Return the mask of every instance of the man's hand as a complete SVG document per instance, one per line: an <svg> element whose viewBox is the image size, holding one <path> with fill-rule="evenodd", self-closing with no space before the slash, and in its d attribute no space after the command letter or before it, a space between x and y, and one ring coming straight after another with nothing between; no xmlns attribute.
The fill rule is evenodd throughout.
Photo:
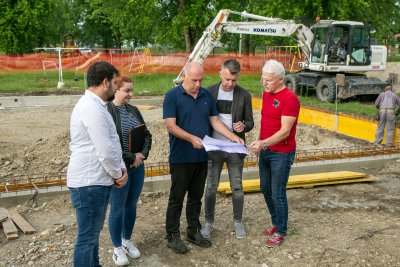
<svg viewBox="0 0 400 267"><path fill-rule="evenodd" d="M242 139L236 135L234 135L231 139L231 141L241 144L245 144L244 143L243 139Z"/></svg>
<svg viewBox="0 0 400 267"><path fill-rule="evenodd" d="M243 122L242 121L238 121L240 122L233 123L233 130L239 133L244 131L245 130L245 126Z"/></svg>
<svg viewBox="0 0 400 267"><path fill-rule="evenodd" d="M142 153L136 153L135 156L136 154L135 161L130 165L131 169L133 167L138 168L142 163L143 165L143 159L144 161L145 157Z"/></svg>
<svg viewBox="0 0 400 267"><path fill-rule="evenodd" d="M258 156L260 152L263 148L263 145L262 140L257 140L259 141L253 141L248 147L249 150L254 153Z"/></svg>
<svg viewBox="0 0 400 267"><path fill-rule="evenodd" d="M204 148L203 147L202 140L198 137L193 135L191 139L191 142L193 146L193 148L198 149Z"/></svg>
<svg viewBox="0 0 400 267"><path fill-rule="evenodd" d="M122 169L122 175L119 179L115 180L114 181L114 185L119 188L123 187L127 182L128 180L128 174L126 169Z"/></svg>

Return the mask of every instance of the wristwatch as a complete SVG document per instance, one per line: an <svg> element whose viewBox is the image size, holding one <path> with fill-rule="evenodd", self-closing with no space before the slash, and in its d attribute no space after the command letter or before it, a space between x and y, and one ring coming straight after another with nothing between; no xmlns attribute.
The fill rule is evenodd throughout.
<svg viewBox="0 0 400 267"><path fill-rule="evenodd" d="M262 147L263 149L267 149L267 143L265 138L263 141L262 139Z"/></svg>

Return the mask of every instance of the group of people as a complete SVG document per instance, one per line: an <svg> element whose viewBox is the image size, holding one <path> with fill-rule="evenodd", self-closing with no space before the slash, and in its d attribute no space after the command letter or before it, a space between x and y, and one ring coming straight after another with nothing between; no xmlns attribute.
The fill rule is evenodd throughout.
<svg viewBox="0 0 400 267"><path fill-rule="evenodd" d="M130 130L146 124L137 108L129 104L132 94L132 80L119 74L115 67L106 62L97 62L88 69L87 76L88 89L75 106L71 116L70 132L71 138L70 145L71 155L67 175L67 185L70 190L72 204L76 210L78 234L74 252L74 266L100 266L99 255L99 236L105 219L108 203L111 207L108 220L110 235L114 248L112 258L117 265L125 265L129 263L128 257L137 259L141 253L131 240L136 218L136 206L144 183L144 162L151 148L152 136L146 127L140 151L131 151L130 143ZM245 145L245 134L254 128L252 100L249 92L237 84L240 74L240 63L232 59L224 62L220 71L220 82L206 89L202 87L204 72L203 66L196 62L190 62L185 65L182 77L184 81L166 93L163 105L163 117L169 136L170 153L169 157L171 184L166 215L166 231L167 247L176 253L185 253L189 251L180 234L180 225L184 199L187 194L186 213L187 226L186 241L204 248L211 247L211 235L215 218L216 195L223 165L227 165L232 192L233 228L237 238L246 238L246 230L242 221L244 202L242 176L245 154L220 151L205 152L202 140L207 134L219 140L230 141ZM283 82L285 71L282 64L274 60L268 60L262 68L263 94L260 139L247 145L248 149L259 156L260 187L265 199L272 222L262 233L268 237L265 242L268 247L280 246L285 239L288 221L288 206L286 187L296 148L295 135L300 106L298 98ZM203 193L205 220L204 226L200 221Z"/></svg>

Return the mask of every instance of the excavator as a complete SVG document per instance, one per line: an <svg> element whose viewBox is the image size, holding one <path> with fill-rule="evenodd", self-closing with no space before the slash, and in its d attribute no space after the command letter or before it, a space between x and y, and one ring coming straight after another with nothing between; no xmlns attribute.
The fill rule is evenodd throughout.
<svg viewBox="0 0 400 267"><path fill-rule="evenodd" d="M367 77L365 71L382 71L386 69L387 53L386 46L370 44L374 41L370 37L370 31L362 22L348 21L320 20L311 27L299 24L292 20L266 17L245 12L238 12L225 9L219 12L212 22L206 29L189 56L187 63L193 61L203 63L214 47L218 45L224 33L247 34L269 36L292 37L292 34L304 56L304 61L299 62L300 71L293 73L287 73L284 80L285 85L298 94L302 93L305 88L314 88L319 102L333 102L337 99L344 99L358 95L376 95L383 91L385 87L391 83L390 79L382 81L374 77ZM248 21L227 21L230 14L238 15ZM177 85L182 79L183 69L174 81Z"/></svg>

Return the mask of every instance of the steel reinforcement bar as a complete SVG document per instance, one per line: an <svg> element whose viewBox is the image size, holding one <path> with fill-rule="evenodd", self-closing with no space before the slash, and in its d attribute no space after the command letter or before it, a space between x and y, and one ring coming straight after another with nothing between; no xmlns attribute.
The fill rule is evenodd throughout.
<svg viewBox="0 0 400 267"><path fill-rule="evenodd" d="M332 149L314 150L301 150L296 153L295 163L332 160L370 157L379 156L400 154L400 147L398 146L391 148L366 146L362 147L353 147ZM14 175L0 178L0 193L8 193L26 190L36 190L45 188L66 186L66 172L61 173L49 173L30 175ZM168 162L160 162L158 163L146 163L145 177L164 176L169 175L169 166ZM256 157L250 156L245 159L245 167L248 168L257 166L258 162Z"/></svg>

